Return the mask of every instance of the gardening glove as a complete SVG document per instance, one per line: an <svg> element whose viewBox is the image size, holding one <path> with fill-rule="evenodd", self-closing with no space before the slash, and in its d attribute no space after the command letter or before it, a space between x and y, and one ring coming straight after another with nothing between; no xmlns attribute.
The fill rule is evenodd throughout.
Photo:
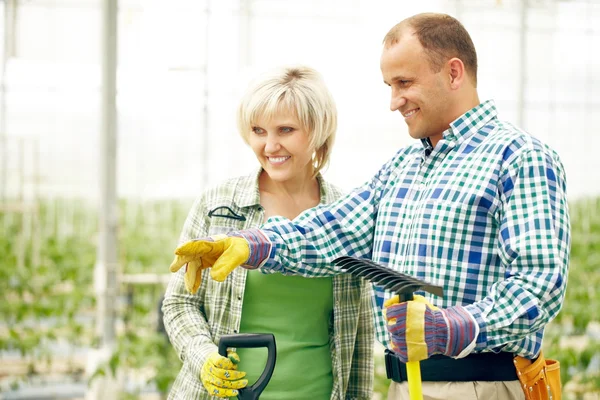
<svg viewBox="0 0 600 400"><path fill-rule="evenodd" d="M184 243L175 250L176 255L170 267L171 272L177 272L183 265L187 265L186 276L189 272L189 278L186 278L186 288L191 293L195 293L200 285L201 269L211 268L211 277L218 281L224 281L229 274L237 267L243 264L251 268L260 266L270 253L271 244L265 235L257 229L246 230L233 232L227 235L219 235L192 240Z"/></svg>
<svg viewBox="0 0 600 400"><path fill-rule="evenodd" d="M200 287L202 275L202 270L210 267L215 261L216 257L209 255L207 255L201 258L190 255L179 256L177 251L183 246L187 244L197 244L203 241L215 242L228 237L225 235L213 235L213 236L202 238L187 242L177 248L175 251L176 256L170 266L170 272L177 272L181 267L185 265L184 283L187 291L192 294L196 293Z"/></svg>
<svg viewBox="0 0 600 400"><path fill-rule="evenodd" d="M440 354L452 357L462 357L470 353L475 346L475 342L479 329L474 317L461 306L457 306L441 309L432 305L423 296L415 295L412 301L399 303L399 297L395 296L384 303L384 315L386 319L386 326L390 335L393 349L402 362L419 361L426 359L435 354Z"/></svg>
<svg viewBox="0 0 600 400"><path fill-rule="evenodd" d="M237 371L237 365L240 360L236 352L229 352L227 358L220 355L214 351L209 357L202 367L200 375L201 379L203 385L210 395L223 398L234 397L238 395L238 389L246 387L248 383L248 379L242 379L246 374L245 372Z"/></svg>

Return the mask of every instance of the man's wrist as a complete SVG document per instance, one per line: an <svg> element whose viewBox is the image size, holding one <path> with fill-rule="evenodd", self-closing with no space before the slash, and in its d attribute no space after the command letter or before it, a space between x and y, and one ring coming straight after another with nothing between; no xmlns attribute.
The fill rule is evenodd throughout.
<svg viewBox="0 0 600 400"><path fill-rule="evenodd" d="M477 337L479 333L479 327L475 318L463 306L455 306L443 310L442 314L446 323L447 331L447 340L446 347L443 354L451 357L460 358L464 357L471 353L475 347Z"/></svg>
<svg viewBox="0 0 600 400"><path fill-rule="evenodd" d="M259 229L255 229L251 229L236 231L229 234L230 236L241 237L247 241L249 248L249 259L244 263L244 267L249 268L258 268L267 260L271 251L271 243L266 235Z"/></svg>

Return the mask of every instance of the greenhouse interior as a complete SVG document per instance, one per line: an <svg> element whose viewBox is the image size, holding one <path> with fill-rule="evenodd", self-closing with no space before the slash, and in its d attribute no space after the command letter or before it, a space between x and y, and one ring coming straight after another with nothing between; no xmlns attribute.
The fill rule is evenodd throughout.
<svg viewBox="0 0 600 400"><path fill-rule="evenodd" d="M509 121L554 149L564 164L571 226L571 241L567 289L560 313L544 328L543 353L561 363L562 399L600 399L600 157L594 155L600 143L600 0L424 0L419 2L350 0L5 0L0 3L3 40L0 85L0 290L0 399L166 399L183 364L165 332L161 306L172 273L168 270L190 209L202 192L229 178L247 174L259 167L256 158L238 132L236 113L240 99L251 80L264 71L286 65L305 65L318 70L334 98L338 113L337 134L329 165L321 174L347 192L366 183L400 149L414 143L400 114L390 111L390 88L383 82L380 64L383 39L391 27L407 17L424 12L446 13L458 19L470 33L478 56L477 90L481 100L494 99L501 120ZM386 399L390 382L386 375L383 345L374 339L373 399Z"/></svg>

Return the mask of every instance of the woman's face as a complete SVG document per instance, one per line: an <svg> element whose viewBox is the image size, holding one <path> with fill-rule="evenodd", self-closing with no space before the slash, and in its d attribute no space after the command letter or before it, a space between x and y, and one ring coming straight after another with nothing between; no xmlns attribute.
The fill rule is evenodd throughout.
<svg viewBox="0 0 600 400"><path fill-rule="evenodd" d="M257 120L248 138L248 142L265 172L275 181L282 182L299 179L310 178L313 173L312 156L313 152L309 145L309 135L301 126L294 114L290 112L284 112L275 115L272 119L268 120L261 118Z"/></svg>

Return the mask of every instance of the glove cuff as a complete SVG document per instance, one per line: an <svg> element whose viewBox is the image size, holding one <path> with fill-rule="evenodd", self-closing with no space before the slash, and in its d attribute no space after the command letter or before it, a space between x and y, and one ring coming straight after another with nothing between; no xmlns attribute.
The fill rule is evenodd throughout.
<svg viewBox="0 0 600 400"><path fill-rule="evenodd" d="M455 306L439 311L441 312L447 328L446 333L446 345L440 349L442 354L453 357L464 356L463 351L471 346L474 342L478 333L478 329L477 324L473 316L462 306Z"/></svg>
<svg viewBox="0 0 600 400"><path fill-rule="evenodd" d="M205 336L199 336L197 340L192 340L187 345L187 349L185 353L185 357L182 361L188 364L188 367L194 376L200 378L201 369L212 353L217 352L219 347L211 342L205 342Z"/></svg>
<svg viewBox="0 0 600 400"><path fill-rule="evenodd" d="M269 256L272 246L267 236L258 229L246 229L248 230L237 231L229 233L228 236L242 237L248 242L249 248L249 257L244 265L256 268L261 266Z"/></svg>
<svg viewBox="0 0 600 400"><path fill-rule="evenodd" d="M449 329L443 312L439 309L434 309L428 308L424 315L425 334L424 338L427 346L429 357L436 354L444 354L447 347L449 335Z"/></svg>

